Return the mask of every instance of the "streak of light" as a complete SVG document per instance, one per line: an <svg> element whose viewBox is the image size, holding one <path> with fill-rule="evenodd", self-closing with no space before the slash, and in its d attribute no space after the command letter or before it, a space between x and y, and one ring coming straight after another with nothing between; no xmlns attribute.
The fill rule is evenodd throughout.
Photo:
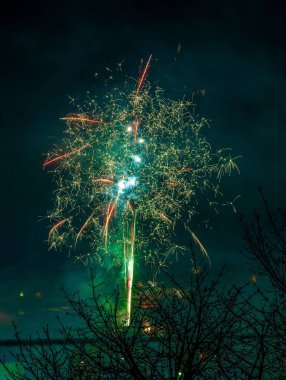
<svg viewBox="0 0 286 380"><path fill-rule="evenodd" d="M127 258L126 253L126 239L124 233L124 229L123 232L123 246L124 262L124 283L126 283L127 279L127 261L126 256Z"/></svg>
<svg viewBox="0 0 286 380"><path fill-rule="evenodd" d="M146 79L149 67L150 67L150 63L152 58L152 54L151 54L148 60L142 73L142 74L139 79L137 88L136 93L135 101L141 89L145 79Z"/></svg>
<svg viewBox="0 0 286 380"><path fill-rule="evenodd" d="M56 157L50 160L43 163L43 167L45 167L50 164L60 160L71 155L81 151L82 150L89 146L89 144L85 144L85 145L79 148L73 150L62 155Z"/></svg>
<svg viewBox="0 0 286 380"><path fill-rule="evenodd" d="M116 208L119 197L120 194L118 194L113 204L112 205L112 200L109 202L107 212L106 220L104 228L105 241L105 245L107 245L108 235L108 229L111 217L114 212Z"/></svg>
<svg viewBox="0 0 286 380"><path fill-rule="evenodd" d="M130 257L128 261L128 265L127 268L128 272L127 281L127 293L128 291L127 298L127 323L128 327L130 324L132 305L132 289L133 285L134 269L134 245L135 241L136 225L136 212L133 219L133 223L131 227L130 236Z"/></svg>
<svg viewBox="0 0 286 380"><path fill-rule="evenodd" d="M139 123L140 125L139 119L136 119L135 122L134 138L134 142L136 142L138 131Z"/></svg>
<svg viewBox="0 0 286 380"><path fill-rule="evenodd" d="M95 119L85 118L87 117L73 116L65 116L67 117L60 118L60 120L71 121L82 121L90 123L101 124L103 124L103 121Z"/></svg>
<svg viewBox="0 0 286 380"><path fill-rule="evenodd" d="M127 326L131 325L130 324L131 313L132 305L132 290L133 276L134 260L132 257L128 262L128 269L127 288L127 293L128 291L127 298Z"/></svg>
<svg viewBox="0 0 286 380"><path fill-rule="evenodd" d="M87 226L92 218L94 214L94 212L92 212L91 215L90 215L82 226L76 237L75 242L75 248L77 243L77 242L79 238L80 237Z"/></svg>
<svg viewBox="0 0 286 380"><path fill-rule="evenodd" d="M55 231L56 230L64 224L67 220L68 219L63 219L65 220L62 220L55 224L50 230L48 236L48 240L50 240L50 238Z"/></svg>
<svg viewBox="0 0 286 380"><path fill-rule="evenodd" d="M111 200L110 200L109 204L108 204L106 216L106 220L104 228L105 241L105 245L107 244L108 228L109 219L110 211L113 199Z"/></svg>
<svg viewBox="0 0 286 380"><path fill-rule="evenodd" d="M98 182L103 183L110 184L110 185L114 184L114 181L112 179L102 178L97 178L99 179L94 179L93 182L96 183Z"/></svg>
<svg viewBox="0 0 286 380"><path fill-rule="evenodd" d="M208 258L209 262L210 266L211 264L210 259L208 254L206 250L203 245L195 234L194 232L190 231L191 233L191 235L194 241L199 247L202 253Z"/></svg>

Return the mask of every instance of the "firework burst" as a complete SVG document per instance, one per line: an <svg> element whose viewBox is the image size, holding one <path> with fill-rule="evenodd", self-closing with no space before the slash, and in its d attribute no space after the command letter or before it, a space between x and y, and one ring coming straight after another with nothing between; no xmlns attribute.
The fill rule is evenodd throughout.
<svg viewBox="0 0 286 380"><path fill-rule="evenodd" d="M55 207L49 214L52 224L49 235L49 246L56 248L66 245L74 250L76 258L84 262L93 261L103 265L109 257L109 262L120 261L127 291L127 318L129 323L131 308L131 293L133 278L134 259L138 254L148 262L161 262L163 267L173 250L177 256L176 244L174 238L178 224L185 225L204 255L209 256L201 242L191 229L191 219L198 211L198 195L204 193L209 200L210 195L218 196L222 176L237 168L235 161L227 149L212 150L210 145L202 134L202 130L207 123L205 119L194 117L192 101L185 99L175 101L164 96L164 91L158 87L153 88L146 80L151 60L150 56L135 87L127 83L121 88L114 88L104 96L102 102L93 102L91 108L83 113L69 115L61 119L66 122L65 136L60 147L49 154L43 166L53 171L57 185L55 192Z"/></svg>

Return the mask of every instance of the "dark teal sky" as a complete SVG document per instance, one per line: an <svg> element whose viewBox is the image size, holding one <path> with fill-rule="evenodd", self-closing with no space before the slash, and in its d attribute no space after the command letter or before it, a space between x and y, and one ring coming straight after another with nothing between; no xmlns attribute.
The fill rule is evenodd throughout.
<svg viewBox="0 0 286 380"><path fill-rule="evenodd" d="M240 212L247 214L261 205L256 189L261 185L273 206L285 206L286 66L285 26L286 6L285 1L163 1L121 1L71 1L56 2L32 2L14 3L2 12L1 33L2 38L1 71L2 76L1 95L1 201L0 333L4 337L10 335L6 325L14 316L20 325L34 328L34 324L41 325L57 313L46 309L64 306L59 288L63 284L70 289L78 285L85 286L88 270L73 263L66 255L47 251L47 222L39 220L51 206L52 181L50 176L41 169L44 155L61 136L63 125L58 119L72 110L67 96L83 99L88 90L93 93L101 90L94 77L94 73L104 73L106 67L114 67L116 63L124 60L124 71L134 77L138 76L139 59L147 59L151 52L157 61L150 70L149 79L158 82L174 98L193 91L205 90L205 97L197 96L198 113L212 120L208 137L214 146L232 146L235 155L242 155L240 162L241 173L225 180L226 201L238 194L242 195L236 205ZM239 226L231 208L226 207L215 220L213 230L205 233L204 239L212 259L214 269L227 263L226 282L246 281L249 277L244 258L238 252L242 245ZM36 299L33 294L38 290L43 293L43 299ZM187 276L189 270L181 267L179 271ZM19 291L25 291L25 298L19 299ZM182 47L179 55L176 50L179 43Z"/></svg>

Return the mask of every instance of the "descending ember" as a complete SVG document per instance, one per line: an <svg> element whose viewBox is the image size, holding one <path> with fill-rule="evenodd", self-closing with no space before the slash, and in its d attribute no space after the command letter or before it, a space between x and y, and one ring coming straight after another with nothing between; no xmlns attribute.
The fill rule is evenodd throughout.
<svg viewBox="0 0 286 380"><path fill-rule="evenodd" d="M194 241L199 247L202 253L203 253L208 259L210 263L210 259L208 254L206 250L203 245L195 234L195 233L191 231L191 235Z"/></svg>
<svg viewBox="0 0 286 380"><path fill-rule="evenodd" d="M87 144L83 146L79 148L78 148L66 153L49 160L44 163L43 162L43 167L47 167L46 166L58 161L69 156L79 152L86 148L90 144Z"/></svg>
<svg viewBox="0 0 286 380"><path fill-rule="evenodd" d="M152 58L152 54L151 54L143 70L142 74L139 79L138 82L136 93L136 97L137 97L141 89L145 79L146 79L150 65L151 60Z"/></svg>
<svg viewBox="0 0 286 380"><path fill-rule="evenodd" d="M51 237L54 232L67 221L67 219L63 219L65 220L62 220L57 223L53 226L49 232L48 239L49 241Z"/></svg>
<svg viewBox="0 0 286 380"><path fill-rule="evenodd" d="M110 179L104 178L97 178L99 179L94 179L93 182L96 183L96 182L109 184L112 185L114 184L114 181Z"/></svg>
<svg viewBox="0 0 286 380"><path fill-rule="evenodd" d="M95 119L93 119L81 116L65 116L67 117L60 118L60 120L71 121L80 121L89 123L102 124L103 124L103 121Z"/></svg>
<svg viewBox="0 0 286 380"><path fill-rule="evenodd" d="M135 122L134 138L134 141L135 143L137 138L138 132L139 123L140 123L138 119L136 119Z"/></svg>
<svg viewBox="0 0 286 380"><path fill-rule="evenodd" d="M90 222L91 221L94 214L93 212L88 218L79 231L76 237L75 242L75 247L76 245L78 240L82 234L83 232Z"/></svg>
<svg viewBox="0 0 286 380"><path fill-rule="evenodd" d="M119 196L120 195L118 195L113 203L111 200L108 206L106 219L104 231L105 239L105 243L107 246L108 235L108 231L110 220L115 211L117 204Z"/></svg>

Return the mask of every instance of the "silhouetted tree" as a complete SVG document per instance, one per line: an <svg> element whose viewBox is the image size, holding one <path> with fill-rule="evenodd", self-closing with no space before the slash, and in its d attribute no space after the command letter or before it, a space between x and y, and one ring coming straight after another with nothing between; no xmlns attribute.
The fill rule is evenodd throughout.
<svg viewBox="0 0 286 380"><path fill-rule="evenodd" d="M170 380L193 379L281 379L286 370L285 358L285 323L281 330L281 324L285 322L285 302L279 303L277 297L268 298L258 287L251 293L249 284L239 287L233 286L227 289L221 284L222 272L212 281L208 268L199 270L199 265L195 265L196 270L191 274L188 282L183 285L176 278L165 272L165 286L159 286L156 282L149 285L142 283L134 290L133 311L130 326L126 325L124 312L120 308L121 302L119 292L115 291L109 298L102 295L102 285L97 285L95 275L91 276L91 297L84 299L79 291L71 296L65 291L66 299L79 319L77 324L68 327L59 320L62 339L61 346L51 339L49 329L45 328L37 341L26 342L21 339L20 332L15 331L20 350L13 354L19 369L13 372L7 368L8 378L13 380L40 379L88 380L103 379Z"/></svg>
<svg viewBox="0 0 286 380"><path fill-rule="evenodd" d="M236 289L226 292L219 285L221 274L213 281L208 281L208 271L202 271L191 276L188 286L181 287L176 279L167 273L164 274L171 287L142 286L135 290L133 313L130 325L126 326L123 313L119 309L119 295L117 291L109 298L104 299L100 294L100 287L96 285L94 275L91 280L92 298L83 300L79 291L71 297L65 293L68 302L79 317L80 323L75 327L68 327L61 323L61 332L64 344L55 347L50 337L49 329L45 328L36 345L32 341L28 344L23 345L19 332L15 332L19 345L19 352L12 354L19 365L19 370L9 374L12 379L127 379L188 379L200 376L204 378L217 378L219 368L217 359L222 351L227 352L237 331L237 315L228 311L238 309L241 289Z"/></svg>
<svg viewBox="0 0 286 380"><path fill-rule="evenodd" d="M264 363L264 368L268 367L269 378L280 378L284 373L284 380L286 377L286 303L285 297L286 293L286 210L282 208L273 211L270 206L263 193L261 188L260 193L265 211L261 214L255 210L250 220L241 217L241 223L243 230L243 237L245 244L244 255L251 260L251 266L255 273L268 279L271 285L267 287L267 293L260 292L264 305L261 310L254 312L257 322L253 327L256 339L259 339L260 347L257 357L257 362ZM256 309L251 308L250 312Z"/></svg>
<svg viewBox="0 0 286 380"><path fill-rule="evenodd" d="M241 223L243 230L243 238L246 245L245 250L247 255L251 260L256 273L266 276L271 280L273 286L280 290L284 296L286 293L286 210L281 208L275 211L272 211L267 200L264 196L262 189L259 190L262 198L265 211L263 215L255 210L250 221L242 217L241 218Z"/></svg>

